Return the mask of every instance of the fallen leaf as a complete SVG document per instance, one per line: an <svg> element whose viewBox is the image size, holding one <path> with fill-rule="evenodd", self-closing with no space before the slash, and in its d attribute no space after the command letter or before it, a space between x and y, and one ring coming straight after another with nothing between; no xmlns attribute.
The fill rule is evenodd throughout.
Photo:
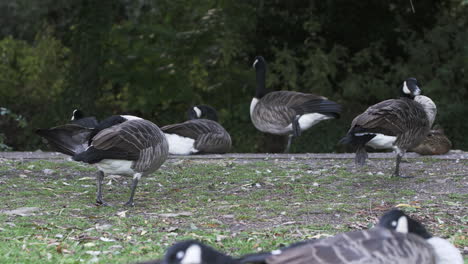
<svg viewBox="0 0 468 264"><path fill-rule="evenodd" d="M129 211L127 210L119 212L116 213L116 215L120 217L125 218L126 217L126 213Z"/></svg>
<svg viewBox="0 0 468 264"><path fill-rule="evenodd" d="M171 217L186 216L190 216L194 215L190 212L181 212L177 213L172 213L158 214L159 216L164 217L169 217L167 218Z"/></svg>
<svg viewBox="0 0 468 264"><path fill-rule="evenodd" d="M114 242L117 240L113 239L104 237L100 237L100 240L106 242Z"/></svg>
<svg viewBox="0 0 468 264"><path fill-rule="evenodd" d="M2 213L8 215L29 216L36 215L33 213L40 210L40 208L36 207L23 207L12 210L4 211L0 211L0 213Z"/></svg>

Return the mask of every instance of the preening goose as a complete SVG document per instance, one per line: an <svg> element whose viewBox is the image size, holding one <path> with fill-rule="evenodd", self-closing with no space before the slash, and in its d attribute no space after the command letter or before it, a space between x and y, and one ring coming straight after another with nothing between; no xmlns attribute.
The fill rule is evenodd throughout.
<svg viewBox="0 0 468 264"><path fill-rule="evenodd" d="M263 132L278 135L289 135L288 143L284 152L289 152L290 145L293 137L300 136L301 132L308 129L323 120L338 118L341 111L341 106L325 97L317 95L290 91L283 91L267 92L265 86L266 70L267 66L263 57L257 56L253 64L256 71L256 77L257 85L255 95L251 102L250 109L250 114L252 122L257 129Z"/></svg>
<svg viewBox="0 0 468 264"><path fill-rule="evenodd" d="M89 117L85 117L85 115L82 110L76 109L75 109L72 114L71 121L72 124L77 124L83 126L83 127L94 128L98 125L98 123L97 119L93 116Z"/></svg>
<svg viewBox="0 0 468 264"><path fill-rule="evenodd" d="M434 103L430 98L420 95L421 91L415 78L410 78L403 82L402 91L407 97L386 100L369 107L366 111L356 117L352 122L351 127L347 134L340 142L344 144L348 144L356 147L356 155L355 160L357 165L364 165L367 158L366 146L378 149L394 148L396 154L396 166L393 175L403 177L399 172L399 167L401 159L409 148L416 146L424 139L429 132L435 118L436 112L436 107Z"/></svg>
<svg viewBox="0 0 468 264"><path fill-rule="evenodd" d="M420 222L413 219L400 210L395 209L386 213L379 222L379 226L400 232L414 234L425 239L428 244L430 244L436 260L435 261L436 264L463 264L463 258L459 250L448 241L439 237L433 237ZM418 248L413 248L410 250L418 250Z"/></svg>
<svg viewBox="0 0 468 264"><path fill-rule="evenodd" d="M216 122L217 118L216 112L212 107L206 106L194 106L189 109L188 114L190 120L181 123L165 126L161 128L167 138L169 145L169 153L172 154L185 155L207 153L225 153L229 151L231 147L231 138L229 134L220 124ZM215 120L204 119L206 118L211 118Z"/></svg>
<svg viewBox="0 0 468 264"><path fill-rule="evenodd" d="M133 206L133 198L138 182L142 176L145 176L157 170L167 158L168 154L168 146L167 141L160 129L153 123L138 117L132 116L124 115L122 116L112 116L102 121L94 128L90 128L77 124L69 124L47 129L40 129L36 131L41 137L45 138L54 149L67 155L71 155L73 160L96 165L99 170L97 178L97 194L96 203L102 205L106 205L102 198L102 183L104 176L110 174L127 175L133 177L130 197L126 205Z"/></svg>

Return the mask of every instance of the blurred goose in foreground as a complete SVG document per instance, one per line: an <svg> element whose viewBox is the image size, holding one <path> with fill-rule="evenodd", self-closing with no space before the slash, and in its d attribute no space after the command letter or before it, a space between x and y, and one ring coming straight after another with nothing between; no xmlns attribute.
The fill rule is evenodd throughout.
<svg viewBox="0 0 468 264"><path fill-rule="evenodd" d="M463 257L458 249L448 241L439 237L433 237L421 223L411 218L402 211L397 209L395 209L386 213L379 222L379 226L400 232L414 234L425 239L431 246L436 259L435 264L463 264Z"/></svg>
<svg viewBox="0 0 468 264"><path fill-rule="evenodd" d="M142 176L145 176L157 170L167 158L168 154L168 145L166 139L160 129L153 123L138 117L126 115L120 116L112 116L102 121L94 128L85 127L79 124L69 124L47 129L38 129L36 133L47 140L52 148L60 152L70 156L74 160L96 165L99 170L97 178L97 195L96 202L100 205L107 205L102 198L102 183L104 176L110 174L127 175L133 177L130 197L128 201L125 205L134 206L133 199L138 182Z"/></svg>
<svg viewBox="0 0 468 264"><path fill-rule="evenodd" d="M231 147L231 138L229 134L217 121L217 114L214 108L204 105L199 105L189 109L188 114L189 120L182 123L164 126L161 129L164 133L168 141L170 154L187 155L191 154L214 153L225 153L229 151Z"/></svg>
<svg viewBox="0 0 468 264"><path fill-rule="evenodd" d="M366 111L356 117L352 122L351 127L347 134L339 143L353 145L356 149L355 163L359 165L364 165L367 158L366 146L378 149L382 149L393 148L396 153L396 166L393 175L403 177L399 171L400 162L406 151L412 147L417 146L428 134L436 116L436 107L433 101L428 97L420 95L421 91L415 78L409 78L403 82L402 91L405 96L399 99L392 99L386 100L369 107Z"/></svg>
<svg viewBox="0 0 468 264"><path fill-rule="evenodd" d="M75 109L72 114L71 121L72 124L75 124L80 125L84 127L90 128L94 128L97 127L98 123L97 119L93 116L87 117L85 116L84 112L79 109Z"/></svg>
<svg viewBox="0 0 468 264"><path fill-rule="evenodd" d="M444 133L443 129L439 128L436 128L431 130L424 140L417 146L412 148L409 150L417 153L421 155L439 155L446 154L451 149L452 145L451 141L448 138Z"/></svg>
<svg viewBox="0 0 468 264"><path fill-rule="evenodd" d="M440 239L431 241L430 236L421 224L396 210L392 210L381 217L378 226L371 229L344 233L329 238L303 241L281 249L263 253L255 253L238 258L234 258L218 251L198 241L190 240L177 243L168 249L163 260L153 261L144 263L182 264L186 263L197 264L216 264L220 263L235 264L246 263L279 264L394 264L446 264L450 263L457 264L463 263L460 253L449 243Z"/></svg>
<svg viewBox="0 0 468 264"><path fill-rule="evenodd" d="M325 97L317 95L290 91L281 91L267 92L265 85L266 71L267 67L263 56L257 56L253 64L256 71L256 77L257 85L255 95L251 102L250 109L250 114L252 122L257 129L263 132L278 135L289 135L288 142L285 151L289 153L292 137L300 136L301 132L306 130L323 120L335 118L339 118L341 110L341 105L329 100Z"/></svg>

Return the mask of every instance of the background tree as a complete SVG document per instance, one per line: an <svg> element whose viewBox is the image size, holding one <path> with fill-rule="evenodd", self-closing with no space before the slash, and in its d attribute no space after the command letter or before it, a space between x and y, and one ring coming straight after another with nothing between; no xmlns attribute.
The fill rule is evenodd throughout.
<svg viewBox="0 0 468 264"><path fill-rule="evenodd" d="M413 1L415 13L409 0L351 2L342 0L314 1L264 1L204 0L200 1L174 0L111 1L67 0L51 1L14 0L0 2L0 106L25 119L25 127L0 119L2 142L16 149L33 149L43 146L33 132L35 128L52 126L66 122L75 106L100 118L110 114L131 113L150 119L161 125L183 121L188 106L202 103L212 105L219 110L220 121L232 135L234 152L281 151L282 139L258 132L250 122L249 107L255 88L255 75L251 65L255 55L263 55L268 61L267 87L273 90L291 90L321 94L344 105L344 112L341 119L318 124L303 135L293 147L293 151L302 152L345 151L337 142L346 132L353 117L374 103L399 96L397 88L403 79L413 76L422 82L424 93L434 99L439 110L436 122L444 128L456 148L468 149L468 143L464 138L468 126L463 117L468 114L467 98L468 36L468 3L464 0Z"/></svg>

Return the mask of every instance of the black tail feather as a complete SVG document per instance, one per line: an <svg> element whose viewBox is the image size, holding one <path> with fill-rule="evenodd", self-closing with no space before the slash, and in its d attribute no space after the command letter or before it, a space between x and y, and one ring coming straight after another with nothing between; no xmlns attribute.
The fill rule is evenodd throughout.
<svg viewBox="0 0 468 264"><path fill-rule="evenodd" d="M40 136L45 139L50 147L54 150L62 153L68 155L73 156L81 152L85 151L87 145L88 137L91 133L90 129L82 127L78 125L69 124L61 126L48 129L38 129L34 132Z"/></svg>
<svg viewBox="0 0 468 264"><path fill-rule="evenodd" d="M77 161L81 161L86 163L93 164L98 162L104 159L113 159L132 160L136 160L140 157L138 153L134 153L123 151L110 149L108 150L103 150L97 149L91 146L87 150L72 157L73 160Z"/></svg>

